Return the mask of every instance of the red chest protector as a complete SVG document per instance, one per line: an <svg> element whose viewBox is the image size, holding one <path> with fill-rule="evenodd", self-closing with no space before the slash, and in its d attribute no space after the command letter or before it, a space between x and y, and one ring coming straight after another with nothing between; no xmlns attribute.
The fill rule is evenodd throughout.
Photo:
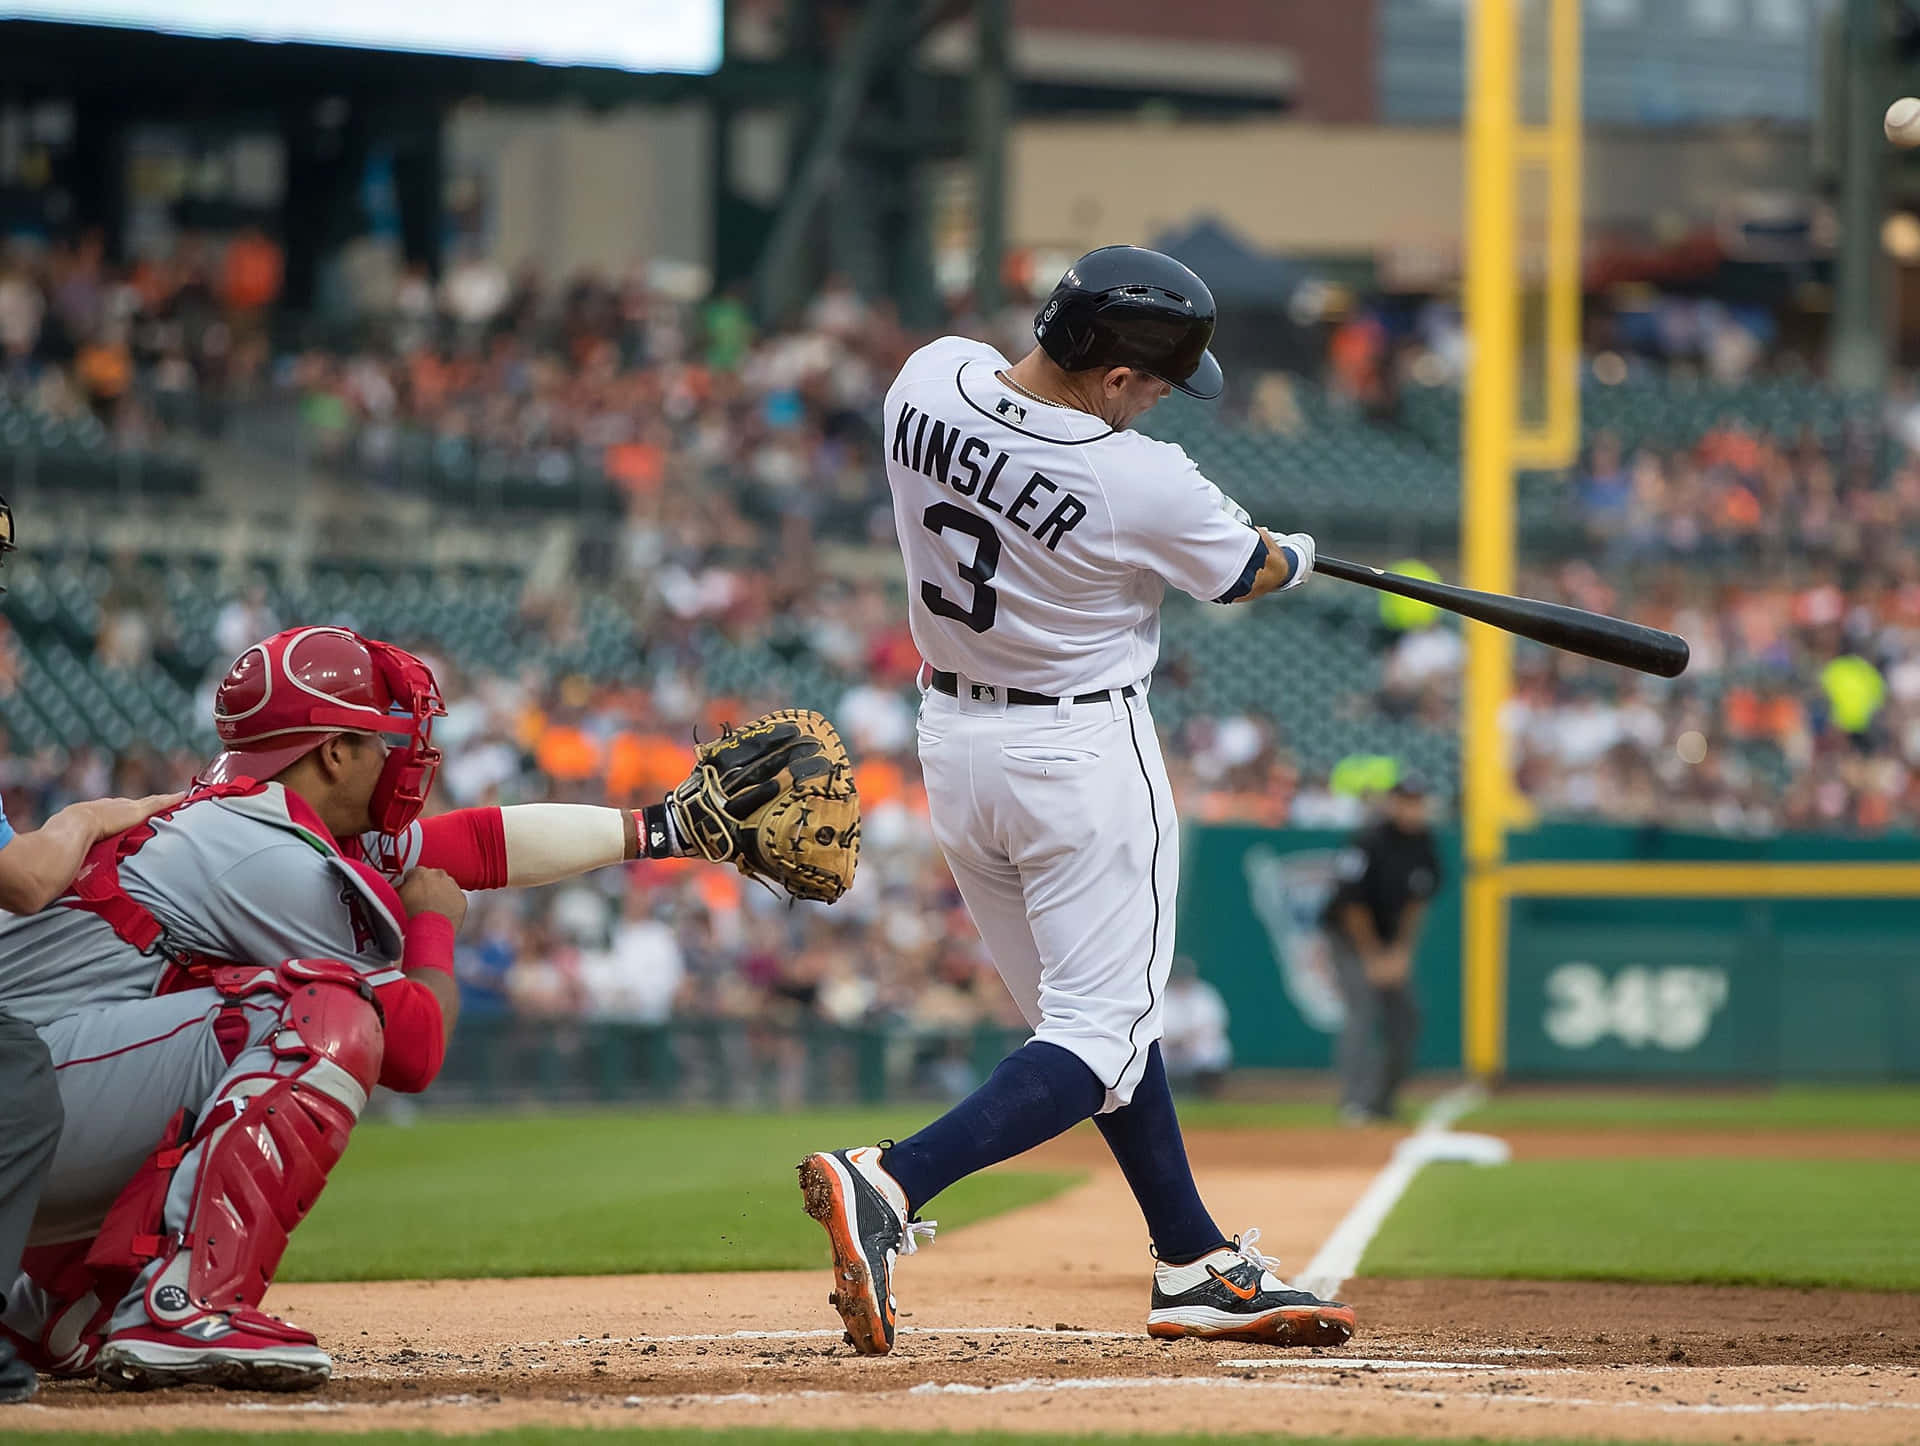
<svg viewBox="0 0 1920 1446"><path fill-rule="evenodd" d="M104 921L118 938L144 955L156 955L165 961L153 993L162 995L215 983L215 971L236 966L256 970L264 961L235 960L171 944L159 919L127 892L120 878L121 864L155 836L155 822L203 800L256 796L265 793L269 785L245 778L224 783L195 786L176 807L94 846L68 892L55 903L92 914ZM402 923L405 915L390 885L344 850L340 853L379 904ZM289 796L288 806L295 825L332 843L318 819L310 815L301 801Z"/></svg>
<svg viewBox="0 0 1920 1446"><path fill-rule="evenodd" d="M171 946L159 919L127 893L120 879L120 864L156 836L155 822L203 799L263 793L265 785L246 778L235 782L196 787L178 804L143 823L99 842L90 850L69 891L54 903L98 916L124 942L143 954L159 954L166 962L154 993L167 994L205 982L211 969L240 962Z"/></svg>

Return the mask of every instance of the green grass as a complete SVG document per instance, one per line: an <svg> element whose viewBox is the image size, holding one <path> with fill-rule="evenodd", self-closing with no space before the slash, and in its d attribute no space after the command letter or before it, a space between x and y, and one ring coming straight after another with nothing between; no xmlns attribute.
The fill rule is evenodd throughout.
<svg viewBox="0 0 1920 1446"><path fill-rule="evenodd" d="M1920 1086L1840 1086L1786 1085L1770 1089L1736 1092L1679 1090L1655 1092L1642 1089L1521 1090L1499 1094L1460 1122L1464 1128L1496 1130L1503 1127L1633 1128L1694 1128L1735 1130L1862 1129L1920 1129Z"/></svg>
<svg viewBox="0 0 1920 1446"><path fill-rule="evenodd" d="M1418 1175L1367 1252L1360 1272L1380 1276L1445 1276L1798 1286L1920 1291L1920 1251L1914 1244L1915 1199L1920 1198L1920 1162L1660 1159L1523 1161L1496 1167L1450 1164L1430 1165Z"/></svg>
<svg viewBox="0 0 1920 1446"><path fill-rule="evenodd" d="M1588 1085L1510 1088L1461 1120L1463 1128L1678 1129L1777 1130L1826 1129L1920 1129L1920 1085L1789 1085L1750 1089ZM1327 1127L1338 1120L1331 1088L1323 1096L1269 1101L1181 1099L1178 1111L1188 1130L1258 1130ZM1444 1085L1422 1082L1403 1101L1404 1123L1411 1126Z"/></svg>
<svg viewBox="0 0 1920 1446"><path fill-rule="evenodd" d="M903 1446L1099 1446L1295 1446L1428 1446L1429 1437L1306 1437L1275 1435L1189 1435L1069 1436L994 1432L808 1431L771 1428L735 1428L710 1431L682 1428L521 1427L456 1438L476 1446L713 1446ZM318 1442L349 1440L353 1446L447 1446L448 1437L432 1433L379 1430L356 1432L349 1437L291 1432L198 1431L142 1432L141 1440L162 1440L173 1446L312 1446ZM124 1446L132 1438L120 1433L57 1432L41 1435L23 1430L9 1440L33 1438L70 1446ZM1576 1446L1565 1438L1501 1438L1499 1446ZM1448 1438L1452 1446L1487 1446L1486 1438ZM1624 1446L1581 1436L1577 1446ZM1642 1440L1635 1446L1659 1446Z"/></svg>
<svg viewBox="0 0 1920 1446"><path fill-rule="evenodd" d="M294 1236L279 1278L287 1281L405 1279L817 1267L826 1259L824 1236L802 1210L792 1168L805 1151L870 1141L917 1124L916 1111L886 1114L729 1115L680 1113L507 1116L427 1120L408 1128L373 1123L359 1129L315 1210ZM940 1196L930 1214L948 1229L1047 1198L1077 1181L1073 1175L996 1171L963 1181Z"/></svg>
<svg viewBox="0 0 1920 1446"><path fill-rule="evenodd" d="M1209 1100L1182 1098L1178 1101L1178 1114L1184 1130L1264 1130L1298 1128L1323 1129L1338 1123L1337 1104L1330 1092L1325 1099L1275 1101Z"/></svg>

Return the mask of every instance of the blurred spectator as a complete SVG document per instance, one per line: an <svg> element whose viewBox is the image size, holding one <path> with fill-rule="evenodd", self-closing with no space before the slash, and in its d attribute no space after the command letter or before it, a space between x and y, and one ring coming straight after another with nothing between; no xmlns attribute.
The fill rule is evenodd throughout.
<svg viewBox="0 0 1920 1446"><path fill-rule="evenodd" d="M494 262L476 253L467 253L448 269L440 284L441 304L450 319L470 332L476 332L493 321L509 301L509 282L503 270Z"/></svg>
<svg viewBox="0 0 1920 1446"><path fill-rule="evenodd" d="M1177 1083L1191 1082L1203 1096L1217 1094L1232 1063L1228 1006L1217 988L1199 977L1197 967L1189 956L1175 956L1163 1002L1163 1034L1161 1043L1167 1075Z"/></svg>
<svg viewBox="0 0 1920 1446"><path fill-rule="evenodd" d="M281 626L268 606L266 587L256 582L242 595L228 601L222 608L215 623L214 636L222 657L232 660L251 644L278 632Z"/></svg>
<svg viewBox="0 0 1920 1446"><path fill-rule="evenodd" d="M612 931L611 943L605 950L590 952L583 960L582 970L588 1013L596 1018L654 1025L669 1019L687 971L673 927L654 916L654 899L645 887L631 887L626 895L621 919Z"/></svg>
<svg viewBox="0 0 1920 1446"><path fill-rule="evenodd" d="M1880 711L1886 696L1885 682L1878 669L1864 658L1850 654L1832 659L1820 670L1819 681L1833 725L1846 734L1856 737L1865 734Z"/></svg>
<svg viewBox="0 0 1920 1446"><path fill-rule="evenodd" d="M1444 724L1459 696L1459 681L1464 659L1464 646L1456 626L1437 623L1402 633L1392 646L1383 665L1381 705L1389 713L1418 716Z"/></svg>
<svg viewBox="0 0 1920 1446"><path fill-rule="evenodd" d="M244 315L257 315L273 304L278 297L283 277L283 261L280 248L255 227L247 227L226 245L220 286L221 298L231 311Z"/></svg>

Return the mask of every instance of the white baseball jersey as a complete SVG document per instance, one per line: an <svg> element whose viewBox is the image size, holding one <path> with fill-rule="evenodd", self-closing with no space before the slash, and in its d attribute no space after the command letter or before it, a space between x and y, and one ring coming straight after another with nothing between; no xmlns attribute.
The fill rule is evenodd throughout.
<svg viewBox="0 0 1920 1446"><path fill-rule="evenodd" d="M1138 682L1150 674L1159 654L1159 609L1168 583L1202 600L1219 599L1243 583L1259 551L1258 533L1231 513L1220 491L1177 446L1111 427L1088 413L1036 400L997 379L1008 363L991 345L949 336L921 348L907 362L884 401L887 472L909 583L910 625L917 647L932 667L980 682L1066 696Z"/></svg>
<svg viewBox="0 0 1920 1446"><path fill-rule="evenodd" d="M1040 1040L1074 1053L1105 1086L1107 1110L1128 1104L1161 1031L1161 1000L1171 960L1179 865L1178 820L1144 691L1123 691L1150 675L1158 654L1160 606L1168 583L1207 601L1244 592L1264 554L1257 534L1178 447L1107 427L1098 417L1028 397L995 377L1008 362L988 345L948 337L914 353L885 399L887 469L910 587L910 621L917 646L933 668L986 686L927 691L918 718L918 742L934 834L1003 980ZM1052 706L1009 703L1012 688L1059 699Z"/></svg>

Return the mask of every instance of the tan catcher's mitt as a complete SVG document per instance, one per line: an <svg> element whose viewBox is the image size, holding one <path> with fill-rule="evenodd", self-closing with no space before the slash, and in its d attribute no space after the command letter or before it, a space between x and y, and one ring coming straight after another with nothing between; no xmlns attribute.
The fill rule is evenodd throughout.
<svg viewBox="0 0 1920 1446"><path fill-rule="evenodd" d="M768 713L696 747L694 772L665 800L679 834L712 862L732 861L748 876L776 883L795 898L832 902L844 894L854 879L859 847L860 809L849 756L834 726L823 715L805 708Z"/></svg>

